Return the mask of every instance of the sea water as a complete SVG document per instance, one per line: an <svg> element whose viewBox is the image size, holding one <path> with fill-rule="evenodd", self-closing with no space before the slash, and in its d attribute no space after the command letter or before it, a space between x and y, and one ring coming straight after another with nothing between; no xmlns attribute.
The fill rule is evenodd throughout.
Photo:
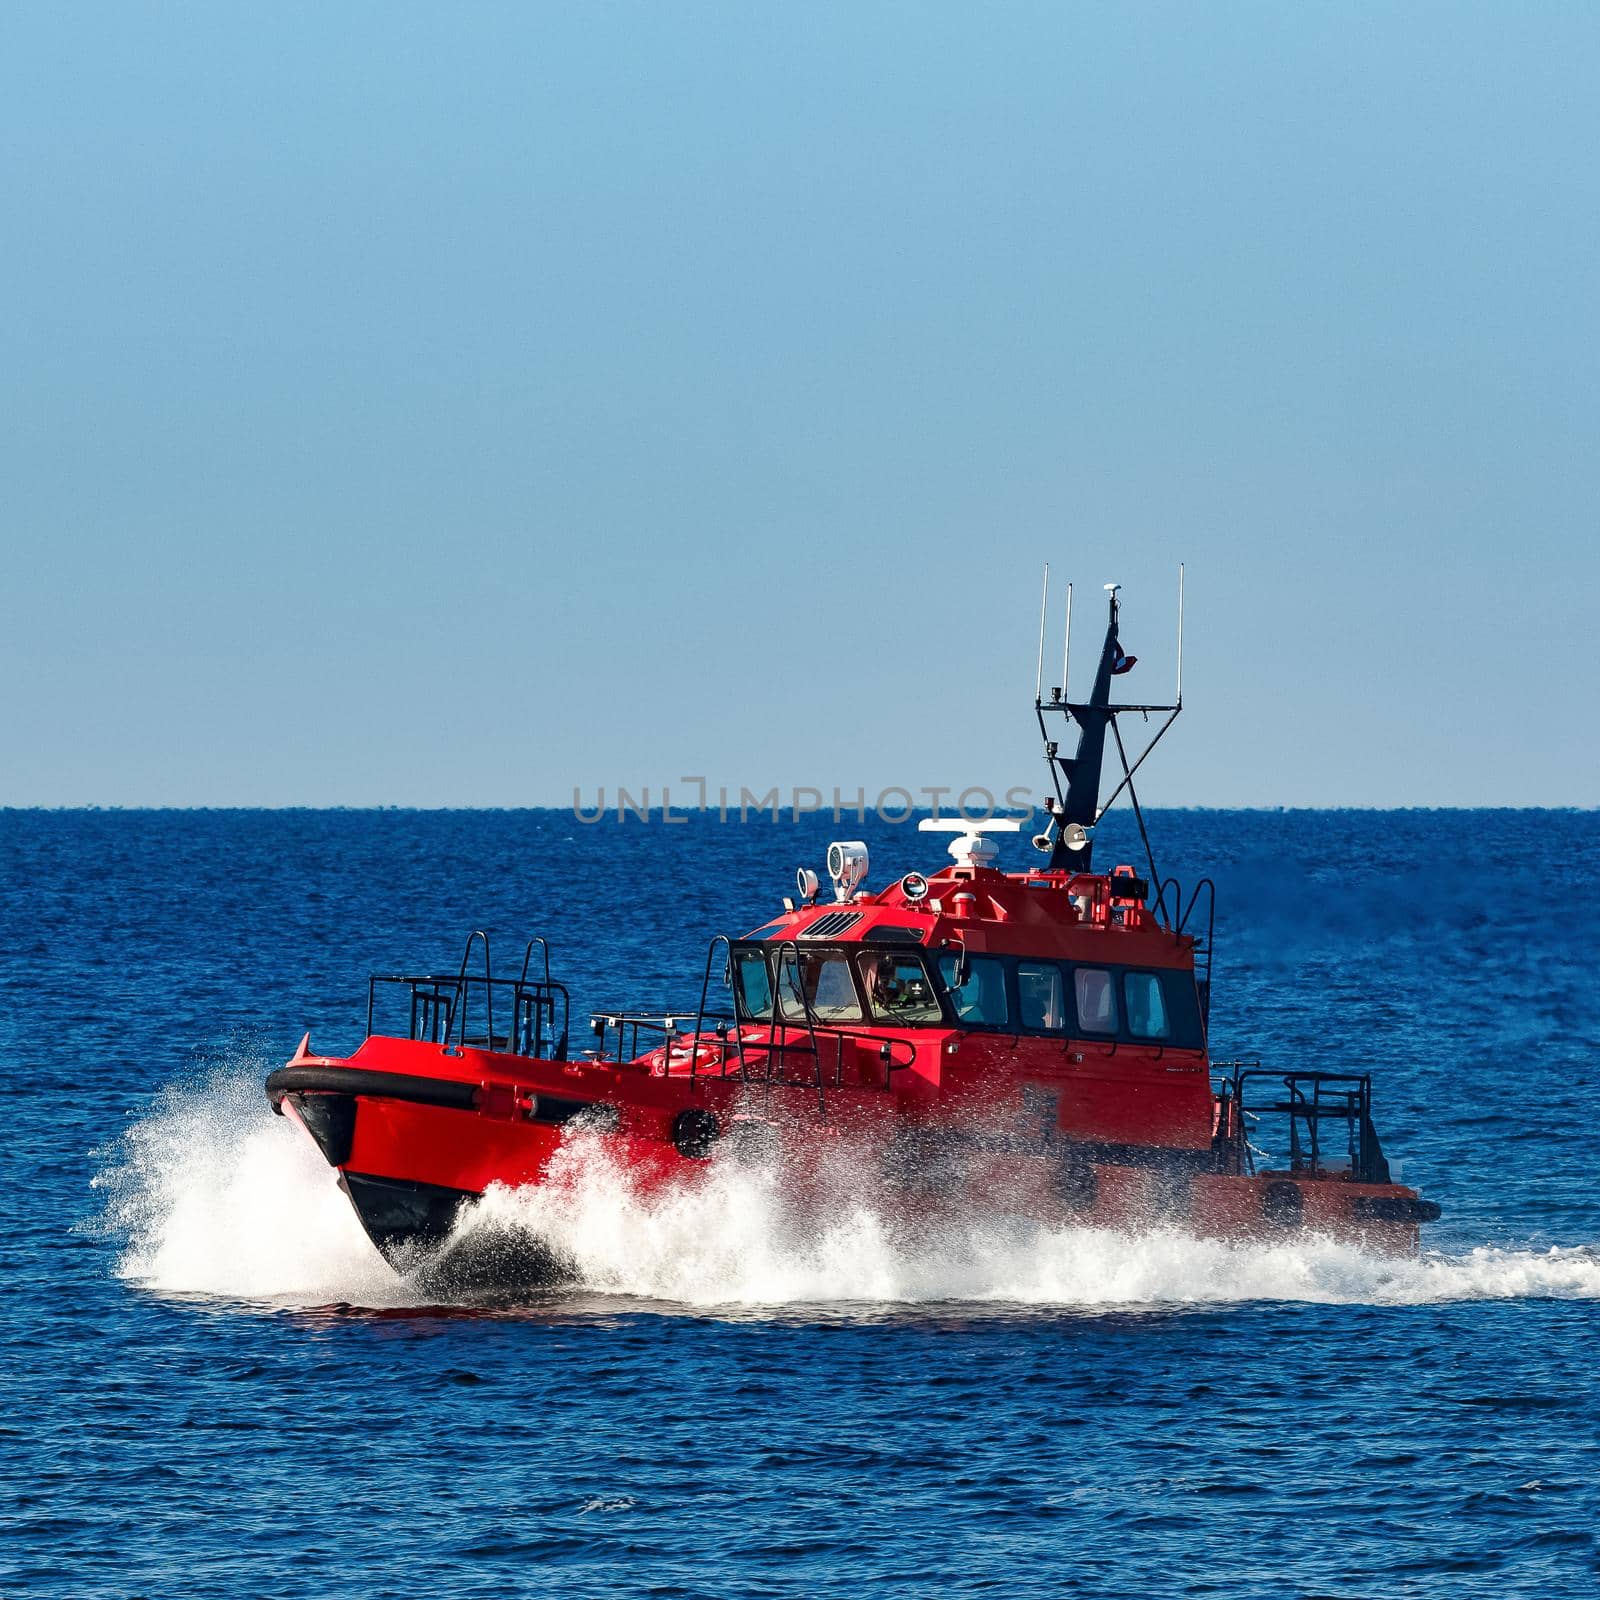
<svg viewBox="0 0 1600 1600"><path fill-rule="evenodd" d="M980 1213L913 1231L846 1173L800 1215L761 1166L714 1164L694 1187L642 1198L599 1149L575 1137L547 1190L490 1194L496 1221L537 1230L579 1266L578 1282L559 1291L439 1306L396 1277L372 1250L310 1141L269 1111L260 1081L311 1027L315 1049L341 1054L361 1038L368 971L455 970L468 930L485 927L502 964L542 933L574 998L575 1044L588 1007L693 1008L710 934L757 926L834 835L869 839L873 882L936 863L943 842L874 819L582 824L564 812L0 812L0 1061L8 1113L0 1596L763 1595L1583 1595L1600 1589L1594 1532L1600 1508L1600 1191L1594 1177L1600 819L1593 812L1157 813L1149 819L1162 873L1217 879L1213 1053L1372 1075L1385 1151L1445 1213L1416 1260L1381 1259L1312 1236L1246 1248L1159 1231L1128 1236ZM1146 867L1137 833L1108 818L1101 856Z"/></svg>

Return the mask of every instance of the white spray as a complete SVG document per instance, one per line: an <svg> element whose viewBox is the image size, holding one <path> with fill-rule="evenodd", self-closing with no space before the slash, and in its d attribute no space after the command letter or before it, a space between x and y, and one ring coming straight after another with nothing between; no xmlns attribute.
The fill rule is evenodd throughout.
<svg viewBox="0 0 1600 1600"><path fill-rule="evenodd" d="M718 1161L693 1169L691 1182L642 1195L595 1137L570 1139L544 1186L516 1191L494 1187L464 1227L526 1228L575 1264L581 1289L699 1307L948 1304L1091 1308L1211 1304L1255 1300L1388 1304L1531 1297L1600 1298L1600 1254L1588 1249L1517 1250L1482 1247L1462 1254L1388 1260L1312 1236L1274 1245L1231 1245L1167 1231L1131 1236L1081 1228L1052 1228L1005 1215L982 1215L909 1234L865 1186L846 1181L803 1210L785 1202L770 1170ZM392 1272L365 1238L329 1167L297 1127L270 1113L255 1075L217 1077L198 1089L166 1091L111 1152L97 1184L107 1198L103 1223L124 1241L117 1271L153 1291L297 1304L404 1305L424 1298Z"/></svg>

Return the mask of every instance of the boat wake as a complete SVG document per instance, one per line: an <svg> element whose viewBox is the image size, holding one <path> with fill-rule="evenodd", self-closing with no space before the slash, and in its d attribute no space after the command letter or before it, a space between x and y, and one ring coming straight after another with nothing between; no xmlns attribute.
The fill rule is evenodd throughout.
<svg viewBox="0 0 1600 1600"><path fill-rule="evenodd" d="M1281 1245L1233 1245L1163 1230L1139 1234L1044 1226L997 1213L910 1231L857 1174L842 1168L823 1203L810 1202L802 1215L780 1196L770 1168L715 1160L682 1187L643 1196L597 1142L579 1134L563 1150L550 1182L537 1189L493 1189L458 1231L500 1230L536 1236L572 1265L579 1290L699 1308L947 1305L1130 1309L1268 1301L1400 1305L1524 1298L1600 1298L1600 1252L1589 1248L1479 1249L1400 1260L1370 1256L1330 1240L1304 1236ZM437 1298L394 1275L367 1240L329 1168L301 1132L267 1110L255 1072L219 1074L196 1087L168 1089L104 1156L95 1185L105 1201L97 1226L118 1241L117 1274L151 1291L309 1307L336 1302L378 1308L424 1305Z"/></svg>

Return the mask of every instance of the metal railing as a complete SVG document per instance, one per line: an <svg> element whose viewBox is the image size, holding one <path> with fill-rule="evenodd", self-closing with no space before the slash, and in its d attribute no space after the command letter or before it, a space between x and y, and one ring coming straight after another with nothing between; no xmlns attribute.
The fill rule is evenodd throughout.
<svg viewBox="0 0 1600 1600"><path fill-rule="evenodd" d="M597 1058L633 1063L661 1049L664 1074L739 1078L746 1086L807 1088L825 1111L827 1090L845 1088L848 1074L875 1062L879 1089L892 1089L894 1074L914 1064L917 1048L909 1041L819 1019L802 981L793 986L801 1016L785 1016L776 983L768 1015L744 1013L734 998L726 1008L711 1005L711 985L720 953L726 982L733 984L733 946L727 935L717 935L708 947L698 1006L680 1013L592 1012ZM482 928L470 934L455 974L371 974L368 985L367 1037L375 1032L379 996L391 989L404 990L408 1004L406 1036L455 1050L470 1048L544 1059L567 1059L570 1000L566 986L551 979L548 943L538 936L528 941L517 977L495 977L488 934ZM784 972L786 959L798 973L801 951L793 940L771 948L774 978ZM472 969L481 952L481 971Z"/></svg>
<svg viewBox="0 0 1600 1600"><path fill-rule="evenodd" d="M550 978L548 944L541 938L530 939L518 978L494 977L487 933L480 928L469 936L456 974L371 974L368 988L367 1037L374 1033L378 997L386 985L406 990L409 1001L408 1038L438 1043L449 1049L480 1048L496 1052L561 1060L567 1056L570 1000L566 987ZM529 977L534 947L539 945L543 956L540 977ZM483 973L470 972L474 949L482 944ZM496 1028L495 998L501 999L504 1029Z"/></svg>
<svg viewBox="0 0 1600 1600"><path fill-rule="evenodd" d="M1175 875L1164 880L1159 887L1160 903L1173 907L1165 920L1174 936L1184 936L1204 897L1205 932L1194 936L1195 977L1201 1005L1202 1022L1208 1031L1211 990L1216 906L1215 882L1207 876L1197 882L1186 904L1183 900L1181 882ZM1172 897L1169 902L1166 894L1170 888Z"/></svg>
<svg viewBox="0 0 1600 1600"><path fill-rule="evenodd" d="M692 1012L668 1013L598 1012L590 1018L601 1056L633 1062L661 1048L664 1072L671 1074L675 1066L692 1080L700 1076L739 1077L746 1086L811 1088L817 1095L820 1109L826 1110L826 1090L845 1087L847 1066L860 1067L863 1043L882 1069L881 1089L892 1089L893 1074L914 1064L917 1050L910 1041L885 1037L862 1028L843 1026L819 1019L801 983L796 990L803 1017L793 1020L782 1015L775 982L771 1014L741 1015L736 1003L725 1009L710 1007L710 986L719 949L725 952L725 979L732 985L732 944L726 935L718 935L709 944L698 1007ZM792 940L773 946L773 974L782 974L786 954L798 966L799 946Z"/></svg>
<svg viewBox="0 0 1600 1600"><path fill-rule="evenodd" d="M846 1086L846 1068L860 1067L864 1044L884 1074L878 1088L892 1088L892 1075L914 1064L915 1048L910 1041L820 1022L812 1026L779 1018L733 1024L721 1019L707 1019L709 1028L694 1013L596 1013L591 1018L599 1058L633 1063L664 1047L663 1067L670 1076L740 1078L744 1084L761 1087L805 1087L821 1093Z"/></svg>
<svg viewBox="0 0 1600 1600"><path fill-rule="evenodd" d="M1218 1112L1215 1146L1226 1169L1253 1175L1260 1151L1249 1142L1249 1126L1267 1116L1287 1117L1289 1173L1313 1179L1346 1175L1361 1183L1389 1183L1389 1170L1371 1118L1371 1075L1306 1071L1285 1073L1260 1067L1255 1061L1221 1064L1232 1069L1217 1098ZM1281 1086L1280 1097L1250 1103L1246 1085L1264 1080ZM1341 1129L1334 1156L1324 1129L1326 1124ZM1328 1165L1341 1156L1348 1161L1348 1169Z"/></svg>

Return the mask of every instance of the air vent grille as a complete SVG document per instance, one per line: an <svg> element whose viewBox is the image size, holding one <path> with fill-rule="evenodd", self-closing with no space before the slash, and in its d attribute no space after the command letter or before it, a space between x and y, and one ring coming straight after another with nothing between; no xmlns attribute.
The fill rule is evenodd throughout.
<svg viewBox="0 0 1600 1600"><path fill-rule="evenodd" d="M863 913L852 911L836 911L824 915L802 932L800 937L808 939L817 938L831 938L854 926L862 920Z"/></svg>

